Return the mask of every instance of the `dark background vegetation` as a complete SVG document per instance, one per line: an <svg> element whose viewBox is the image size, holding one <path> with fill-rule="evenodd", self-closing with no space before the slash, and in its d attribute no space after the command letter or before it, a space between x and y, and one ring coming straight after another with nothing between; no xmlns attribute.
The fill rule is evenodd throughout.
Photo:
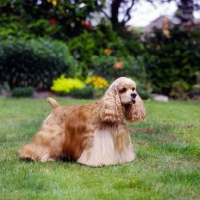
<svg viewBox="0 0 200 200"><path fill-rule="evenodd" d="M187 99L195 88L199 83L200 59L200 43L199 32L200 26L192 24L193 17L192 12L200 8L199 4L192 0L183 1L174 1L178 4L178 9L174 16L179 20L179 23L168 30L169 34L164 34L163 29L155 29L148 33L143 33L138 29L133 29L130 31L126 28L126 24L131 18L131 11L138 0L127 1L123 0L116 0L106 1L109 3L110 14L106 13L104 9L105 5L105 0L86 0L82 1L76 0L72 1L58 0L20 0L12 1L10 0L0 1L0 83L2 88L14 89L18 87L33 87L37 90L49 90L52 84L53 80L63 74L67 77L78 78L84 81L89 76L101 76L110 82L120 76L128 76L139 82L142 91L164 94L176 98L182 98ZM100 21L96 26L92 26L87 19L91 17L94 12L101 13ZM117 62L123 62L122 68L117 69L114 67ZM120 22L119 18L121 13L124 17ZM160 0L160 4L167 1ZM149 0L152 4L156 1Z"/></svg>

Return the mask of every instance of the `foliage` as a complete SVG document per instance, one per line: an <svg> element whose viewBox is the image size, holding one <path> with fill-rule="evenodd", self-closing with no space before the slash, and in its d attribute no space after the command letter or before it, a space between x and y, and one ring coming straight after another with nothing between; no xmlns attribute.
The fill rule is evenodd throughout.
<svg viewBox="0 0 200 200"><path fill-rule="evenodd" d="M27 39L32 38L45 37L49 37L56 38L56 35L61 31L62 27L61 25L57 24L50 24L50 22L48 20L44 19L40 19L32 21L27 25L26 22L20 20L16 21L15 22L15 17L10 17L10 18L6 16L2 16L0 19L0 25L1 23L0 32L0 39L10 39L22 37Z"/></svg>
<svg viewBox="0 0 200 200"><path fill-rule="evenodd" d="M77 60L79 64L79 68L77 73L81 79L85 79L86 76L87 78L88 72L89 71L87 71L90 66L92 54L93 56L96 52L97 48L95 44L95 40L92 34L87 32L83 32L80 36L75 37L75 38L68 42L68 44L70 51L72 54Z"/></svg>
<svg viewBox="0 0 200 200"><path fill-rule="evenodd" d="M84 88L79 89L75 89L71 90L70 95L71 96L75 98L88 99L93 99L94 97L94 89L91 85L87 85L89 86L85 86Z"/></svg>
<svg viewBox="0 0 200 200"><path fill-rule="evenodd" d="M200 137L199 132L200 126L199 121L200 115L199 111L200 104L192 102L178 102L160 103L152 101L145 101L145 106L148 114L145 122L137 123L133 125L128 124L131 139L137 156L135 161L129 163L99 168L93 168L84 166L74 162L67 162L59 161L42 163L40 162L29 162L20 160L18 154L19 148L29 142L33 136L38 131L41 124L51 111L51 106L43 99L27 99L29 100L0 97L0 122L0 143L0 150L1 154L0 159L0 190L2 199L27 199L38 200L47 199L51 200L56 199L65 199L98 200L103 199L107 200L126 199L168 199L192 199L197 200L200 196L200 187L199 183L200 175L200 167L199 158L200 154L199 143ZM88 100L74 100L60 98L56 98L60 105L74 105L87 104L93 102Z"/></svg>
<svg viewBox="0 0 200 200"><path fill-rule="evenodd" d="M176 100L187 100L189 98L187 94L189 90L189 88L190 88L188 83L182 80L178 80L180 81L177 81L172 84L172 88L169 95Z"/></svg>
<svg viewBox="0 0 200 200"><path fill-rule="evenodd" d="M200 71L196 71L195 73L196 79L196 84L200 84Z"/></svg>
<svg viewBox="0 0 200 200"><path fill-rule="evenodd" d="M12 94L13 97L29 97L33 95L34 89L33 87L25 87L23 88L17 88L13 89Z"/></svg>
<svg viewBox="0 0 200 200"><path fill-rule="evenodd" d="M182 80L186 82L192 86L195 82L195 72L198 71L200 64L200 55L199 30L198 26L195 30L189 31L178 26L176 26L170 30L170 37L166 37L162 34L162 30L155 29L154 36L150 33L146 38L145 43L146 50L144 54L144 59L146 71L149 79L151 80L154 91L169 95L173 84L178 80Z"/></svg>
<svg viewBox="0 0 200 200"><path fill-rule="evenodd" d="M122 60L126 61L128 56L128 63L130 57L136 57L141 54L143 50L143 46L139 39L139 34L132 34L132 39L124 37L124 38L120 37L115 31L113 31L111 25L105 22L103 22L97 26L90 31L86 31L77 37L74 38L70 41L68 43L69 48L73 56L78 60L80 68L79 69L79 74L82 74L82 79L86 78L90 72L96 71L94 75L105 76L98 71L101 69L97 69L100 65L97 64L100 62L104 63L108 66L113 66L115 62ZM105 68L102 71L106 68L102 64L101 68ZM108 71L108 69L105 70Z"/></svg>
<svg viewBox="0 0 200 200"><path fill-rule="evenodd" d="M1 7L0 30L0 39L9 39L9 40L21 37L28 39L31 38L36 38L40 37L58 39L66 42L74 58L78 60L79 66L76 70L75 76L83 80L86 78L93 69L92 56L104 56L104 49L112 49L111 55L117 57L117 60L128 55L132 55L135 57L141 53L142 46L139 40L139 35L124 33L123 37L120 36L113 30L112 25L103 20L97 27L92 27L86 20L90 13L102 10L105 0L97 1L94 0L90 1L76 1L72 2L68 1L52 1L42 0L38 2L37 0L18 0L16 1L5 1Z"/></svg>
<svg viewBox="0 0 200 200"><path fill-rule="evenodd" d="M85 87L84 83L80 80L76 78L72 79L74 78L65 78L64 75L61 75L60 77L53 81L53 85L51 86L51 90L57 92L57 93L65 95L70 93L71 91L84 88Z"/></svg>
<svg viewBox="0 0 200 200"><path fill-rule="evenodd" d="M107 81L104 78L100 77L88 77L85 83L81 81L82 80L76 78L74 79L70 78L66 78L62 75L61 77L53 81L53 85L51 88L51 90L61 95L69 95L75 98L85 98L87 99L101 97L109 85Z"/></svg>
<svg viewBox="0 0 200 200"><path fill-rule="evenodd" d="M13 35L18 33L14 33L14 29L18 28L17 29L20 33L23 32L27 34L35 35L37 37L42 37L46 34L56 39L67 40L80 34L85 30L90 28L85 21L88 16L95 11L99 11L103 8L105 0L99 0L98 2L95 0L73 1L53 0L55 1L45 0L40 1L36 0L20 0L12 1L8 0L3 2L1 6L0 19L0 27L6 27L10 29Z"/></svg>
<svg viewBox="0 0 200 200"><path fill-rule="evenodd" d="M61 0L17 0L13 1L9 0L5 0L0 2L1 11L0 13L1 17L7 17L7 20L0 20L0 27L2 27L2 21L4 26L7 22L9 24L16 21L20 26L23 22L28 28L26 31L37 35L41 37L42 32L40 30L38 25L38 28L29 25L42 19L45 19L47 23L51 26L52 23L50 23L53 18L53 27L55 24L59 27L57 31L53 33L49 32L54 38L63 40L67 37L71 38L80 34L85 30L87 30L91 28L86 21L86 19L92 16L90 15L96 12L101 14L99 14L99 18L108 20L112 25L113 29L117 31L120 34L124 32L124 28L126 24L131 18L131 13L133 9L140 1L136 0L130 0L128 4L126 0L112 0L108 1L102 0L67 1ZM192 12L195 10L199 10L200 6L197 1L191 0L187 3L189 1L185 1L169 0L174 1L181 12L181 17L179 11L176 15L179 13L179 18L184 18L183 22L188 21L188 16L192 16ZM110 11L110 15L106 14L104 7L106 6ZM156 0L145 0L153 4ZM44 27L40 26L42 30L46 28L46 24ZM166 2L167 1L160 0L160 3ZM104 14L104 19L101 15Z"/></svg>
<svg viewBox="0 0 200 200"><path fill-rule="evenodd" d="M116 57L111 55L107 56L108 55L104 55L102 56L93 56L92 58L93 74L95 75L104 77L109 80L112 80L121 76L126 76L141 79L141 78L145 78L145 71L143 66L139 64L138 60L137 60L132 56L123 57L119 58Z"/></svg>
<svg viewBox="0 0 200 200"><path fill-rule="evenodd" d="M200 71L196 71L198 72L195 72L196 78L196 84L193 85L191 90L190 91L188 95L189 97L197 100L198 101L200 94Z"/></svg>
<svg viewBox="0 0 200 200"><path fill-rule="evenodd" d="M1 69L0 80L2 82L7 82L11 88L20 87L32 86L38 89L49 89L52 83L52 80L64 73L65 75L73 77L75 73L76 65L74 58L71 56L67 46L63 43L55 40L41 38L35 39L31 39L27 40L22 38L17 38L19 39L0 41L0 58L1 56L0 65L0 71Z"/></svg>
<svg viewBox="0 0 200 200"><path fill-rule="evenodd" d="M137 92L142 99L144 100L148 100L152 98L150 92L148 92L144 86L137 86Z"/></svg>
<svg viewBox="0 0 200 200"><path fill-rule="evenodd" d="M1 42L0 45L8 40L13 40L13 49L14 55L12 60L9 52L7 60L6 69L2 66L2 62L5 62L5 51L6 45L0 46L0 56L4 57L0 63L0 69L4 71L0 76L0 84L4 84L7 80L11 88L20 87L32 86L38 89L49 89L53 80L64 73L68 77L77 77L83 81L89 76L101 76L111 81L120 76L129 76L136 80L141 80L142 90L149 92L148 86L151 85L153 91L169 95L175 82L181 80L189 83L189 89L195 82L195 72L199 70L199 55L200 49L199 40L199 29L187 31L176 27L170 31L170 37L165 37L160 30L155 30L153 38L151 33L147 36L144 42L141 42L141 34L134 30L129 31L125 27L125 23L129 20L131 8L133 7L133 3L138 3L135 0L128 4L123 0L117 1L109 1L112 15L108 16L110 22L102 18L100 22L97 26L93 27L88 21L92 13L97 12L101 12L105 4L105 0L96 1L96 0L73 1L53 0L18 0L14 1L6 0L0 3L0 38ZM29 46L29 41L40 37L45 38L47 45L43 43L43 46L48 46L46 53L42 50L36 51L32 54ZM62 50L57 51L58 47L54 48L54 44L48 38L63 40L67 45L72 55L78 62L77 64L67 51L60 57ZM125 18L119 21L119 11L124 13ZM17 71L11 67L13 63L17 63ZM17 40L26 40L24 47ZM41 46L34 49L45 49ZM39 54L46 54L45 58ZM193 10L195 10L194 4L192 3ZM21 71L22 66L27 66ZM180 1L180 7L184 3ZM67 46L62 44L63 49ZM41 63L45 70L40 67ZM18 56L23 53L24 56ZM21 49L29 49L24 51ZM7 72L11 71L11 75Z"/></svg>

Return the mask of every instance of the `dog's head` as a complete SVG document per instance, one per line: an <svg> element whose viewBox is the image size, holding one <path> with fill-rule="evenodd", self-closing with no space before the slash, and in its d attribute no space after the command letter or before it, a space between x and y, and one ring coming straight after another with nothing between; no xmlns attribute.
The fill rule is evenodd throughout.
<svg viewBox="0 0 200 200"><path fill-rule="evenodd" d="M116 79L110 86L100 101L100 117L102 121L113 122L119 122L124 120L124 118L129 121L133 122L145 119L145 111L142 99L140 97L137 93L136 89L136 85L134 81L129 78L123 77Z"/></svg>
<svg viewBox="0 0 200 200"><path fill-rule="evenodd" d="M135 82L128 78L120 77L122 78L116 79L120 82L116 85L116 89L119 96L120 100L123 106L124 105L131 104L136 102L137 93L136 92L136 86Z"/></svg>

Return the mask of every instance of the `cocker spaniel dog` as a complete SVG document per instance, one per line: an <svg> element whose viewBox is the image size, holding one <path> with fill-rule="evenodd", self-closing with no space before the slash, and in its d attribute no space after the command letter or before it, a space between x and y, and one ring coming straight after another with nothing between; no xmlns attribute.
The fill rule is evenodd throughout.
<svg viewBox="0 0 200 200"><path fill-rule="evenodd" d="M60 158L72 160L85 165L95 167L107 165L114 165L120 163L124 163L133 161L135 157L132 147L130 136L125 121L134 122L145 119L145 111L142 99L139 96L136 91L136 86L135 82L128 78L122 77L114 81L110 86L102 98L97 102L88 105L70 106L61 106L52 98L47 98L47 101L52 105L52 113L46 118L39 131L33 138L30 143L20 148L20 156L22 159L35 160L43 162L48 161L53 161Z"/></svg>

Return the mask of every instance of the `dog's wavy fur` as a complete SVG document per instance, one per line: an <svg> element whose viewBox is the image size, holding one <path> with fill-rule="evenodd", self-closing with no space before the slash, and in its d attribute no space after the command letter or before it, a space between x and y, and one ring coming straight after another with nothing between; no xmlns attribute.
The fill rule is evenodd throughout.
<svg viewBox="0 0 200 200"><path fill-rule="evenodd" d="M95 167L106 165L111 165L133 161L135 157L132 147L131 141L125 121L134 122L145 119L145 111L142 99L139 96L136 91L136 86L135 82L128 78L122 77L114 81L110 86L102 98L97 102L88 105L70 106L61 106L52 98L47 98L47 101L52 105L52 111L42 125L38 133L33 138L30 143L20 148L20 156L22 159L35 160L43 162L48 161L53 161L57 159L62 158L76 161L76 162Z"/></svg>

